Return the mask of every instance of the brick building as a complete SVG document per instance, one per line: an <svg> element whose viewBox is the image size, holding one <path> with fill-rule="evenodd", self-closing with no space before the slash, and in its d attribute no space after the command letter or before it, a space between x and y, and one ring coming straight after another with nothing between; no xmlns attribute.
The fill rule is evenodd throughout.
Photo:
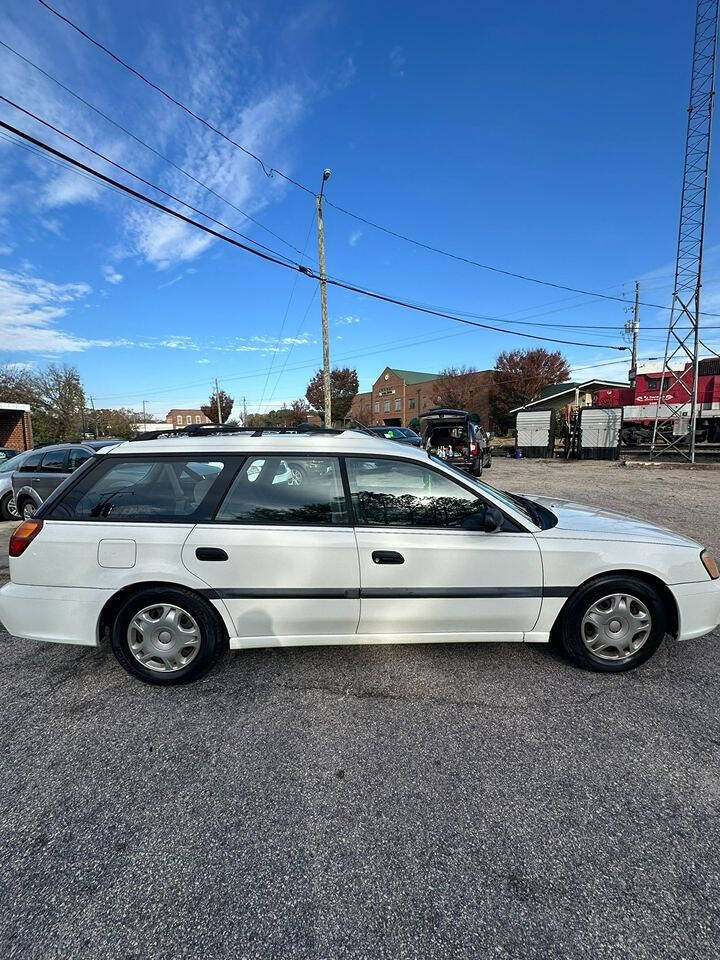
<svg viewBox="0 0 720 960"><path fill-rule="evenodd" d="M33 448L33 438L30 409L28 404L0 403L0 447L7 447L21 452Z"/></svg>
<svg viewBox="0 0 720 960"><path fill-rule="evenodd" d="M212 421L207 417L203 413L200 409L173 408L166 415L166 421L177 428L198 424L212 423Z"/></svg>
<svg viewBox="0 0 720 960"><path fill-rule="evenodd" d="M437 383L438 379L437 374L412 371L386 367L373 385L370 391L357 394L353 401L349 417L363 425L407 426L425 411L438 405L439 400ZM487 382L488 397L493 371L482 371Z"/></svg>

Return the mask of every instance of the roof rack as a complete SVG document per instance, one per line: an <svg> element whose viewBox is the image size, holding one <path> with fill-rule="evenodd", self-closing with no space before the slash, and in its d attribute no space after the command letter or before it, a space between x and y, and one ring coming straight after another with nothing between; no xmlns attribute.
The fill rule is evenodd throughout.
<svg viewBox="0 0 720 960"><path fill-rule="evenodd" d="M259 437L265 434L299 434L314 433L339 435L346 431L340 429L326 428L308 423L292 427L244 427L232 425L195 424L176 430L168 429L138 433L131 438L132 442L151 440L168 437L192 437L226 435L243 435L255 437Z"/></svg>

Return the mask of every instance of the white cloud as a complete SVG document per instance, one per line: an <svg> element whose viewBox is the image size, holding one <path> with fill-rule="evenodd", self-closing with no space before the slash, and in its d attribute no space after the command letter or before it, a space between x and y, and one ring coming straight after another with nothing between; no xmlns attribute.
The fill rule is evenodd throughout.
<svg viewBox="0 0 720 960"><path fill-rule="evenodd" d="M211 361L207 358L202 358L198 360L197 359L197 363L201 365L206 365L211 363Z"/></svg>
<svg viewBox="0 0 720 960"><path fill-rule="evenodd" d="M73 283L57 284L26 273L15 273L0 269L0 341L5 352L39 353L45 355L55 355L68 352L79 352L94 347L129 346L131 341L124 339L92 339L80 337L58 327L57 322L66 316L73 305L77 304L91 293L91 287L86 283Z"/></svg>
<svg viewBox="0 0 720 960"><path fill-rule="evenodd" d="M102 268L103 278L109 283L115 285L121 283L123 279L123 275L118 272L115 268L110 265L104 265Z"/></svg>
<svg viewBox="0 0 720 960"><path fill-rule="evenodd" d="M355 247L364 234L361 230L356 230L351 232L348 238L348 242L351 247Z"/></svg>
<svg viewBox="0 0 720 960"><path fill-rule="evenodd" d="M340 317L335 320L336 325L352 325L357 324L361 322L361 318L355 315L346 315L341 317Z"/></svg>
<svg viewBox="0 0 720 960"><path fill-rule="evenodd" d="M13 245L7 244L2 244L0 247L0 255L9 255L13 253L14 249Z"/></svg>

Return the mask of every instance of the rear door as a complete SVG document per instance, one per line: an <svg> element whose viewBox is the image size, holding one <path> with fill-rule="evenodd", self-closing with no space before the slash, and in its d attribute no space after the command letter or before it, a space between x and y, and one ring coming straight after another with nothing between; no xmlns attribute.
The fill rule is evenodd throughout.
<svg viewBox="0 0 720 960"><path fill-rule="evenodd" d="M225 603L233 621L239 646L266 645L273 642L319 642L353 641L359 618L359 566L355 536L347 514L339 461L336 457L272 456L259 454L246 458L213 521L196 525L183 547L183 561L189 570L204 580Z"/></svg>
<svg viewBox="0 0 720 960"><path fill-rule="evenodd" d="M489 534L477 528L488 504L479 495L424 464L400 460L347 457L346 461L351 499L355 516L361 576L361 614L358 634L392 636L435 635L437 640L472 639L520 640L535 625L541 607L542 571L540 552L534 535L508 522L507 529Z"/></svg>

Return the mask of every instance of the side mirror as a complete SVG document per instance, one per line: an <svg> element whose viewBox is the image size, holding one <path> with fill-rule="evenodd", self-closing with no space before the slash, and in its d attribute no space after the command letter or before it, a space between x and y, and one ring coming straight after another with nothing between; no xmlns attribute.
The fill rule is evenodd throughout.
<svg viewBox="0 0 720 960"><path fill-rule="evenodd" d="M480 512L469 515L462 521L462 527L467 530L492 533L502 528L504 518L502 512L496 507L492 505L488 505L485 509Z"/></svg>
<svg viewBox="0 0 720 960"><path fill-rule="evenodd" d="M503 525L504 517L501 511L496 507L492 505L488 505L485 514L483 528L485 532L492 533L501 529Z"/></svg>

